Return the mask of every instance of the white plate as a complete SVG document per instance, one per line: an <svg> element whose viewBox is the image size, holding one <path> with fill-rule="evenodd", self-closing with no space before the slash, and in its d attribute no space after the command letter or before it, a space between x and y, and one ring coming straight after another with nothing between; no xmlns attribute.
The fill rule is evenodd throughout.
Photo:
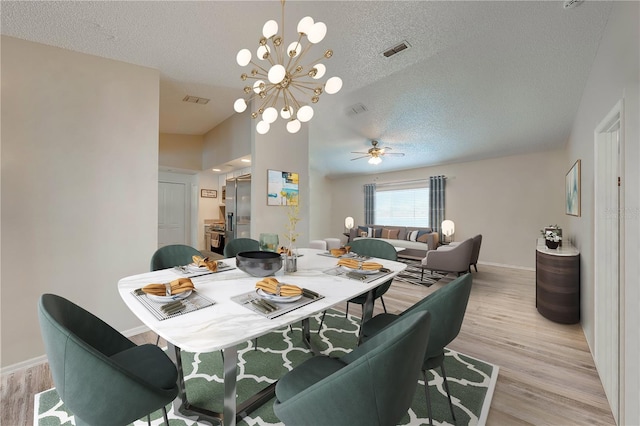
<svg viewBox="0 0 640 426"><path fill-rule="evenodd" d="M349 272L355 272L360 273L366 275L371 275L380 272L380 270L379 269L375 270L367 270L361 269L351 268L341 265L340 266L344 271Z"/></svg>
<svg viewBox="0 0 640 426"><path fill-rule="evenodd" d="M283 303L293 302L299 300L302 296L302 294L294 296L279 296L275 295L265 292L261 289L256 289L257 294L266 299L271 301Z"/></svg>
<svg viewBox="0 0 640 426"><path fill-rule="evenodd" d="M164 303L183 299L189 296L192 292L192 290L187 290L187 291L175 295L167 296L160 296L149 294L147 294L147 297L152 300L158 302Z"/></svg>
<svg viewBox="0 0 640 426"><path fill-rule="evenodd" d="M192 272L204 272L209 271L208 267L206 266L197 266L194 264L190 264L186 266L187 270L191 271Z"/></svg>

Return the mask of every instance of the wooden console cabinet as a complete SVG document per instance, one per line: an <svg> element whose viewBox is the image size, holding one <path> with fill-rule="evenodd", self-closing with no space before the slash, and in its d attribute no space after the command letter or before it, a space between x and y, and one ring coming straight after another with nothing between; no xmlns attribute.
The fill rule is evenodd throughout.
<svg viewBox="0 0 640 426"><path fill-rule="evenodd" d="M580 258L578 250L574 247L565 243L556 249L549 249L544 245L544 240L539 239L536 251L536 305L538 312L551 321L567 324L572 324L580 321Z"/></svg>

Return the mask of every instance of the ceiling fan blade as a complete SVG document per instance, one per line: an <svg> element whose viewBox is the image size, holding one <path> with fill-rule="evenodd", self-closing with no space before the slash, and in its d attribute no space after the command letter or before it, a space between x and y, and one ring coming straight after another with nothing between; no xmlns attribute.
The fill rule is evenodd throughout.
<svg viewBox="0 0 640 426"><path fill-rule="evenodd" d="M356 157L351 159L351 161L364 158L368 157L370 155L361 155L363 156Z"/></svg>
<svg viewBox="0 0 640 426"><path fill-rule="evenodd" d="M392 155L399 156L403 156L406 154L402 153L385 153L385 155Z"/></svg>
<svg viewBox="0 0 640 426"><path fill-rule="evenodd" d="M370 153L366 152L350 152L354 154L360 154L367 155Z"/></svg>

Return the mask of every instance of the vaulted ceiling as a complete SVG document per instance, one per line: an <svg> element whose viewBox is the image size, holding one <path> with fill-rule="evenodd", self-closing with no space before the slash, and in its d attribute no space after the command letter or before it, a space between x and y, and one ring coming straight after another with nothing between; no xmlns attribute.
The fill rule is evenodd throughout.
<svg viewBox="0 0 640 426"><path fill-rule="evenodd" d="M297 21L307 15L328 25L327 37L315 48L319 57L326 48L334 49L334 56L327 62L327 76L338 75L343 79L343 88L337 95L323 95L309 124L311 165L331 176L381 172L561 148L567 139L612 5L608 2L589 1L567 9L558 1L288 1L285 6L285 42L292 41ZM242 95L241 68L235 62L236 53L243 48L256 49L265 20L281 18L280 1L108 1L22 2L2 1L2 34L153 68L160 70L160 133L203 134L233 114L233 101ZM352 151L367 151L373 138L406 156L386 157L375 167L363 159L352 161ZM405 40L411 47L387 59L382 52ZM206 106L181 101L187 94L212 99Z"/></svg>

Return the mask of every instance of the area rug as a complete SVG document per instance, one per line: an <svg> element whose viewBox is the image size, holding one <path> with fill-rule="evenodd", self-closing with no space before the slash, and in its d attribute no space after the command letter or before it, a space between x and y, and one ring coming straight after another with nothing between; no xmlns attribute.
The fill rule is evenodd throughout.
<svg viewBox="0 0 640 426"><path fill-rule="evenodd" d="M238 351L239 362L238 375L238 400L242 400L273 382L312 355L301 343L301 329L299 325L291 331L288 327L258 338L256 349L253 341L247 342ZM499 367L447 349L445 364L457 421L457 425L485 425ZM182 355L188 399L191 403L217 411L222 411L223 389L221 353L183 353ZM325 355L339 356L350 351L356 346L359 321L355 316L345 317L343 312L329 310L326 316L321 331L312 334L312 339ZM73 415L67 411L53 388L35 396L34 425L43 426L74 425ZM434 416L434 424L453 425L442 378L438 371L429 371L429 388ZM423 425L428 423L423 380L419 379L412 406L399 425ZM271 400L245 418L238 425L251 426L283 425L274 414ZM172 408L169 413L170 426L185 426L209 424L174 415ZM161 411L152 414L152 425L163 425ZM321 314L311 319L311 330L317 330ZM142 419L133 425L146 425L146 419Z"/></svg>
<svg viewBox="0 0 640 426"><path fill-rule="evenodd" d="M421 265L421 261L417 260L402 258L398 258L398 261L407 264L407 268L394 277L394 280L402 281L416 285L430 286L446 276L446 274L440 274L436 272L432 272L427 270L422 270L419 266Z"/></svg>

